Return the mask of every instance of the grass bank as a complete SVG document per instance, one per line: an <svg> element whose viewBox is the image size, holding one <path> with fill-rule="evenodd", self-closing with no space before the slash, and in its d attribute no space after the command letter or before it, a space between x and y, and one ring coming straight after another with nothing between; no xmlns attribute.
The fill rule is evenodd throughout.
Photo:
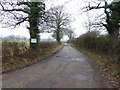
<svg viewBox="0 0 120 90"><path fill-rule="evenodd" d="M31 65L40 61L52 55L58 51L63 47L63 46L62 42L61 44L56 42L40 42L38 47L37 51L31 50L27 47L29 47L28 42L24 43L18 42L3 42L2 51L3 51L2 64L2 71L3 73L11 71L18 69L23 68L27 66Z"/></svg>

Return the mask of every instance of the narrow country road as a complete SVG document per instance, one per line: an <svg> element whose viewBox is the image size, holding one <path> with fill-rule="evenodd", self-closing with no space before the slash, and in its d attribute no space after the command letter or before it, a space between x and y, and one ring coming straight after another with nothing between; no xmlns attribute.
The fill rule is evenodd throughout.
<svg viewBox="0 0 120 90"><path fill-rule="evenodd" d="M3 75L3 88L106 88L109 86L105 84L101 74L94 69L95 68L94 65L91 64L91 60L85 55L81 53L75 49L70 46L71 45L65 45L62 50L53 56L49 58L35 64L20 70L15 71L4 74Z"/></svg>

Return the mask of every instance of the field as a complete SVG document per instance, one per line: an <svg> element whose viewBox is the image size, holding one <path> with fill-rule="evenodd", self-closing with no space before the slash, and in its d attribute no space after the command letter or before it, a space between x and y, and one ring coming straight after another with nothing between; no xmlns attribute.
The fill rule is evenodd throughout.
<svg viewBox="0 0 120 90"><path fill-rule="evenodd" d="M2 71L5 72L16 69L17 68L23 67L27 65L35 63L48 56L52 53L58 50L61 46L61 44L56 42L41 42L39 43L37 51L36 51L29 49L29 42L2 42Z"/></svg>

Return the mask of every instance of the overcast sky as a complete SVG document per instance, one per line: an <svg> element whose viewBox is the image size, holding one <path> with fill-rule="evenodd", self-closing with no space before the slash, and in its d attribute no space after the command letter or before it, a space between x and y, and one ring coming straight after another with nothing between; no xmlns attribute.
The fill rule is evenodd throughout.
<svg viewBox="0 0 120 90"><path fill-rule="evenodd" d="M65 7L66 12L70 13L72 16L73 21L72 21L71 25L76 35L76 37L77 37L85 33L86 31L86 30L83 26L83 24L86 19L87 18L85 13L82 13L80 9L83 7L84 7L89 4L88 3L87 1L92 1L90 2L96 1L98 0L86 0L86 3L85 0L84 1L82 0L48 0L44 3L46 3L46 7L48 10L51 6L64 5ZM21 27L13 29L4 28L0 27L0 35L6 36L9 35L13 34L18 35L29 37L29 32L26 28L21 26ZM103 12L102 8L101 10L94 10L90 11L90 14L91 18L95 16L97 15L95 14L99 14L103 13ZM41 36L41 38L46 38L50 37L50 34L40 34ZM67 39L67 37L63 38L66 39ZM91 4L94 5L94 3Z"/></svg>

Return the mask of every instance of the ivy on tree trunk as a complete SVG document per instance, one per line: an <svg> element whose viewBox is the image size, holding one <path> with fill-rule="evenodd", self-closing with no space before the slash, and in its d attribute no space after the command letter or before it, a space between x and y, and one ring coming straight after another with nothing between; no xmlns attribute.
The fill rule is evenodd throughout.
<svg viewBox="0 0 120 90"><path fill-rule="evenodd" d="M41 23L40 19L41 20L42 20L44 15L45 5L43 2L25 2L17 1L17 3L10 2L12 3L11 5L9 2L1 1L0 0L0 4L3 10L1 11L7 12L12 15L13 15L14 21L17 22L13 25L15 26L19 25L24 22L27 21L29 22L29 27L26 28L29 29L30 37L30 48L32 49L36 49L38 45L39 39L39 32L40 34L39 26ZM12 7L11 8L13 7L13 9L5 8L4 5L8 5L8 4ZM25 16L21 14L18 12L26 13L27 15L27 17L23 17ZM31 41L32 39L36 39L36 43L32 43ZM8 21L7 25L8 24L10 24L12 23ZM20 6L21 6L21 8L17 8ZM16 5L16 9L15 7ZM11 18L10 16L9 18ZM12 12L14 13L11 13Z"/></svg>

